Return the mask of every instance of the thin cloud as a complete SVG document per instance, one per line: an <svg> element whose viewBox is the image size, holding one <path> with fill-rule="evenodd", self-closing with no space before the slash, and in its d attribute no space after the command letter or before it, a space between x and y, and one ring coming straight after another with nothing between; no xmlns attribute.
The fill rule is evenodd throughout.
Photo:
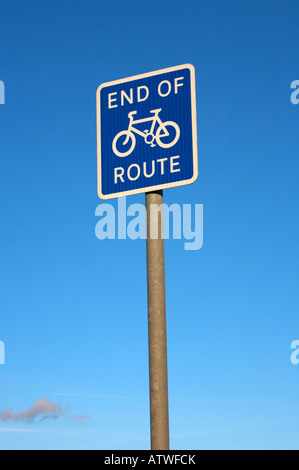
<svg viewBox="0 0 299 470"><path fill-rule="evenodd" d="M19 412L14 412L12 408L7 408L1 411L0 412L0 422L25 422L30 423L36 421L42 421L52 419L57 419L61 417L72 420L81 424L85 423L85 420L91 418L91 416L80 415L78 416L72 416L68 417L67 412L68 408L63 406L58 403L51 402L45 398L41 398L34 402L27 410Z"/></svg>
<svg viewBox="0 0 299 470"><path fill-rule="evenodd" d="M53 392L52 395L59 396L70 397L91 398L115 399L119 399L140 400L146 400L149 398L145 396L130 396L110 395L93 394L65 393L59 393Z"/></svg>
<svg viewBox="0 0 299 470"><path fill-rule="evenodd" d="M86 420L90 419L93 417L90 415L79 415L77 416L72 416L69 418L67 419L69 419L80 424L84 424Z"/></svg>
<svg viewBox="0 0 299 470"><path fill-rule="evenodd" d="M33 433L40 432L34 429L11 428L8 428L0 427L0 433Z"/></svg>

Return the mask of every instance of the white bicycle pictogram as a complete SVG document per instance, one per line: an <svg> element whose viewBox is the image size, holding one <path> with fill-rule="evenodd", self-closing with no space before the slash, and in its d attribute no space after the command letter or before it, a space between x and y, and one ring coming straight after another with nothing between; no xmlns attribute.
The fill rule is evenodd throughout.
<svg viewBox="0 0 299 470"><path fill-rule="evenodd" d="M153 110L149 111L155 115L144 119L134 120L134 116L138 111L133 111L128 114L129 122L128 129L118 133L113 140L112 147L114 154L120 157L126 157L132 153L136 144L136 138L134 133L138 134L144 138L146 144L151 145L151 148L155 146L155 141L161 148L169 148L173 146L178 142L180 135L180 128L175 122L171 121L162 122L159 114L162 108ZM134 125L152 121L151 129L142 131L135 128ZM163 138L167 137L175 132L174 138L169 142L163 142ZM122 152L121 148L126 147L131 139L131 143L129 149ZM158 125L156 132L154 132L157 123ZM166 129L168 128L170 132Z"/></svg>

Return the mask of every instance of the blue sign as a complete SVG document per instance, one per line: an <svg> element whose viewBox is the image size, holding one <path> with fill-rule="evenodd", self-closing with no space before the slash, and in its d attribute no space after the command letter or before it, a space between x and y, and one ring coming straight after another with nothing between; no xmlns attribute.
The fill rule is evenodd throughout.
<svg viewBox="0 0 299 470"><path fill-rule="evenodd" d="M197 149L196 99L195 92L195 68L188 64L102 84L97 91L98 178L98 193L100 198L107 199L193 183L198 177Z"/></svg>

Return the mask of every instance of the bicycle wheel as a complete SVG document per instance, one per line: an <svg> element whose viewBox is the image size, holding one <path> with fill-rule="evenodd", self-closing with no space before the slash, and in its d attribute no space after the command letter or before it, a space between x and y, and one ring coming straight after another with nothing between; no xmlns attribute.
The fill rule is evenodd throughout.
<svg viewBox="0 0 299 470"><path fill-rule="evenodd" d="M156 140L159 146L163 148L169 148L173 146L178 142L180 135L180 129L177 123L170 121L168 121L164 123L158 128L156 135ZM173 135L173 134L175 130L175 135L173 139L169 142L164 143L166 142L161 141L162 138L168 137ZM160 135L163 130L164 134Z"/></svg>
<svg viewBox="0 0 299 470"><path fill-rule="evenodd" d="M126 131L122 131L117 134L114 139L112 144L112 148L115 155L119 157L125 157L129 155L134 149L136 144L136 140L135 135L131 132L127 130ZM130 141L132 141L131 142L128 150L128 145ZM120 148L120 152L117 147L117 145Z"/></svg>

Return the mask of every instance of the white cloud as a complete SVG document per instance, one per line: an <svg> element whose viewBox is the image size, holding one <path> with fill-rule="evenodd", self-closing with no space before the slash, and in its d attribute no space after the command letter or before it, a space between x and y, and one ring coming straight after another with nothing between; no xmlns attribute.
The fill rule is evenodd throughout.
<svg viewBox="0 0 299 470"><path fill-rule="evenodd" d="M41 398L34 402L27 410L19 412L15 412L10 408L3 409L0 413L0 422L25 422L42 421L50 419L56 419L62 417L72 420L81 424L85 423L85 420L91 418L91 416L82 415L76 416L67 416L67 408L62 406L58 403L51 402L45 398Z"/></svg>

